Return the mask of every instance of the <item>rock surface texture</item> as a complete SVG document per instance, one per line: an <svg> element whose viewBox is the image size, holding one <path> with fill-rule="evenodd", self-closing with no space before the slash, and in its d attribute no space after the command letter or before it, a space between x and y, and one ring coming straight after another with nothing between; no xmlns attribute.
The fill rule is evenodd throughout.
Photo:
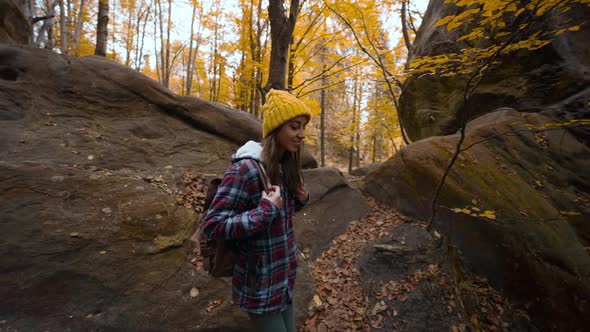
<svg viewBox="0 0 590 332"><path fill-rule="evenodd" d="M195 269L190 262L192 256L187 239L196 228L199 214L189 203L191 179L219 176L228 168L230 155L244 142L261 137L261 123L251 115L199 99L178 96L141 74L101 57L71 58L46 50L0 44L0 72L9 74L0 76L0 273L0 329L30 331L246 331L248 317L231 304L231 287L228 279L210 279L204 271ZM353 220L367 212L367 203L359 192L349 187L337 171L328 169L305 170L314 201L297 216L296 226L301 248L309 248L308 255L314 257ZM308 276L306 264L302 263L297 286L296 311L301 320L313 293L313 280ZM305 165L313 168L315 161L308 153L304 158ZM350 207L342 210L337 203L345 200Z"/></svg>
<svg viewBox="0 0 590 332"><path fill-rule="evenodd" d="M496 67L486 75L466 105L462 102L467 77L458 75L445 77L433 75L421 75L409 77L405 82L403 92L400 98L400 114L410 139L414 141L432 136L450 134L457 131L461 113L465 114L470 119L502 107L510 107L529 112L562 105L565 101L568 105L576 105L574 111L580 112L579 105L590 92L590 50L587 39L590 34L590 25L582 23L579 31L565 33L555 38L551 44L533 52L522 51L514 52L500 59L502 65ZM463 48L470 47L465 42L457 41L461 35L473 28L469 23L448 32L445 25L438 27L434 26L440 19L450 15L460 14L465 7L459 8L452 4L445 4L443 0L431 0L410 53L410 60L422 56L431 56L459 52ZM590 8L581 6L573 9L566 13L564 21L583 22L590 16ZM539 27L542 32L556 27L548 24Z"/></svg>
<svg viewBox="0 0 590 332"><path fill-rule="evenodd" d="M12 0L0 0L0 43L22 45L28 45L31 43L32 33L32 28L30 23ZM2 74L0 68L0 76Z"/></svg>

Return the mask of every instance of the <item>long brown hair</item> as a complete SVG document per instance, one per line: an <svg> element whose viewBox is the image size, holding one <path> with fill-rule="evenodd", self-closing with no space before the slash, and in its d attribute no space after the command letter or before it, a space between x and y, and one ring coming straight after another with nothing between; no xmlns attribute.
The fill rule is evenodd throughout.
<svg viewBox="0 0 590 332"><path fill-rule="evenodd" d="M300 185L303 183L303 178L300 155L302 147L300 146L296 152L285 152L281 155L276 135L282 126L281 126L268 135L264 141L262 152L262 162L273 185L281 185L287 187L291 194L295 194ZM281 166L283 174L281 178Z"/></svg>

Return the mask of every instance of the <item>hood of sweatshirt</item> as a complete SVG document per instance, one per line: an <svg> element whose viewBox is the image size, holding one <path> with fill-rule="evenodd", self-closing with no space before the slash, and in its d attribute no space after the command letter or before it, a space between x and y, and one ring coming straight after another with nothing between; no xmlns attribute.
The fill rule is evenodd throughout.
<svg viewBox="0 0 590 332"><path fill-rule="evenodd" d="M236 151L236 153L232 155L232 164L242 159L254 159L261 162L262 145L259 143L251 140L246 143Z"/></svg>

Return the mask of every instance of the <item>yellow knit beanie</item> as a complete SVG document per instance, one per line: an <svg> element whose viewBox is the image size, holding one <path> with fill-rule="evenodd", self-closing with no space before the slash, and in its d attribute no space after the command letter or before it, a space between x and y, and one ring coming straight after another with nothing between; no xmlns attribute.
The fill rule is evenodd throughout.
<svg viewBox="0 0 590 332"><path fill-rule="evenodd" d="M300 100L286 91L271 89L266 96L266 102L262 108L261 111L263 115L263 139L267 137L271 132L289 120L299 116L306 116L309 120L311 117L311 113L306 105Z"/></svg>

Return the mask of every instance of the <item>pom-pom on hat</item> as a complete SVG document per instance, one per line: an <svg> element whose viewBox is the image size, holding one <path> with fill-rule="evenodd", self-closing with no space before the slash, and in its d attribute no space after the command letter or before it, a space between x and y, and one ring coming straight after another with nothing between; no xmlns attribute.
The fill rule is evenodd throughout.
<svg viewBox="0 0 590 332"><path fill-rule="evenodd" d="M286 91L271 89L266 96L266 102L262 108L261 111L263 115L263 139L267 137L271 132L286 122L298 116L306 116L309 120L311 117L311 113L307 106L300 100Z"/></svg>

